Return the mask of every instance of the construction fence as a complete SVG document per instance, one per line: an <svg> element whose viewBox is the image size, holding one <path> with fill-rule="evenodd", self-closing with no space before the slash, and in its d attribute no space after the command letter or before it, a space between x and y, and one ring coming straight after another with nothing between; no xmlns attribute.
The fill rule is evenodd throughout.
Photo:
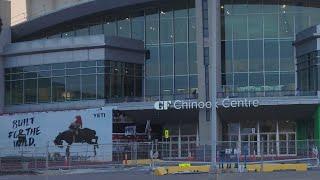
<svg viewBox="0 0 320 180"><path fill-rule="evenodd" d="M210 164L211 160L211 145L198 145L193 142L182 142L177 143L167 142L140 142L120 143L93 145L81 144L66 146L27 147L5 148L0 148L0 172L17 171L38 171L62 169L99 168L131 166L152 166L160 166L184 162L188 162L194 164ZM296 163L306 163L311 167L319 167L319 155L320 141L316 140L305 140L301 141L231 141L217 142L217 160L219 167L228 166L231 164L244 164L285 162Z"/></svg>

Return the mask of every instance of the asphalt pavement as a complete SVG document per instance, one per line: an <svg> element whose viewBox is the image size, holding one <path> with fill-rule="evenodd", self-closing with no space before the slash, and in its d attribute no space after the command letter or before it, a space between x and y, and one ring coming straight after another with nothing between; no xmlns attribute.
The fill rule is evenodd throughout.
<svg viewBox="0 0 320 180"><path fill-rule="evenodd" d="M47 175L43 174L39 175L30 175L8 176L0 176L0 180L207 180L211 179L208 174L191 174L159 176L153 176L149 171L130 170L123 172L108 172L98 171L92 172L88 171L82 171L66 172L60 173L58 172ZM245 173L237 174L239 173L223 174L219 175L219 180L315 180L320 179L320 171L310 171L306 172L286 172L264 173Z"/></svg>

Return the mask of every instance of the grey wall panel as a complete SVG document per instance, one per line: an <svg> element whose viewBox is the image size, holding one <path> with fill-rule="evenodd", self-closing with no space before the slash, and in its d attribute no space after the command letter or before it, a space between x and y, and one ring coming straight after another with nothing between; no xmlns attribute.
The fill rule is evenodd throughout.
<svg viewBox="0 0 320 180"><path fill-rule="evenodd" d="M88 50L79 50L71 52L73 53L73 61L85 61L89 59L88 54Z"/></svg>
<svg viewBox="0 0 320 180"><path fill-rule="evenodd" d="M29 63L27 64L32 65L36 65L44 63L43 62L43 54L32 54L34 55L29 55Z"/></svg>
<svg viewBox="0 0 320 180"><path fill-rule="evenodd" d="M144 45L143 41L128 39L129 38L111 37L106 40L104 35L95 35L93 36L89 36L75 37L63 39L59 38L53 39L46 39L24 42L15 43L7 45L3 54L5 55L5 67L10 67L34 65L60 63L80 61L99 60L110 60L143 64L145 55Z"/></svg>
<svg viewBox="0 0 320 180"><path fill-rule="evenodd" d="M57 52L57 56L56 57L58 60L58 62L62 62L71 61L73 58L73 53L69 51L65 52L67 51L63 51L61 52ZM51 63L55 63L53 62L55 61L51 62Z"/></svg>
<svg viewBox="0 0 320 180"><path fill-rule="evenodd" d="M101 60L105 59L105 49L101 48L102 49L90 49L89 52L89 58L87 59L92 60Z"/></svg>
<svg viewBox="0 0 320 180"><path fill-rule="evenodd" d="M44 63L54 62L58 60L57 59L56 57L58 57L59 52L54 52L52 53L44 53Z"/></svg>

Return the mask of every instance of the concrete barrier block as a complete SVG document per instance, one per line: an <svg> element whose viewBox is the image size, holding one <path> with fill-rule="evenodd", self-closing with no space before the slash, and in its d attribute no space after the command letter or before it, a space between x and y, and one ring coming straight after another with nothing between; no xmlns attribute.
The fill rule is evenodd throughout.
<svg viewBox="0 0 320 180"><path fill-rule="evenodd" d="M163 167L159 167L154 170L154 174L157 176L162 176L168 174L167 170Z"/></svg>

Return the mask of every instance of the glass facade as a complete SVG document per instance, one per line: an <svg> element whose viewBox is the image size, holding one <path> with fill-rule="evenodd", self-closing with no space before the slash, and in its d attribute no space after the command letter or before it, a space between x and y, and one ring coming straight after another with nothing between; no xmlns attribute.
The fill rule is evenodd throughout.
<svg viewBox="0 0 320 180"><path fill-rule="evenodd" d="M145 61L145 95L153 99L182 98L193 98L197 96L198 90L197 80L198 74L197 70L196 41L196 28L195 5L195 0L182 0L166 4L163 8L147 9L119 16L115 15L96 18L91 23L83 24L75 24L70 27L65 27L62 29L68 29L64 32L48 32L44 34L44 38L63 38L75 36L81 36L99 34L104 34L107 36L117 36L142 40L145 42L146 49L150 51L150 58ZM78 91L80 87L73 87L68 87L74 92ZM72 78L68 79L72 84L77 82L77 79ZM71 98L79 99L79 95Z"/></svg>
<svg viewBox="0 0 320 180"><path fill-rule="evenodd" d="M320 80L319 76L320 72L319 64L320 60L320 52L318 51L314 51L316 52L309 53L299 57L297 57L297 62L298 90L303 92L306 91L319 91L320 89L320 84L319 80Z"/></svg>
<svg viewBox="0 0 320 180"><path fill-rule="evenodd" d="M221 19L222 27L222 79L223 91L230 93L237 93L260 92L264 94L273 91L296 91L295 70L295 56L293 43L295 40L295 35L299 32L309 27L320 23L320 10L319 12L320 3L318 2L303 0L295 0L291 1L283 0L246 0L242 1L230 0L222 0L221 11L222 15Z"/></svg>
<svg viewBox="0 0 320 180"><path fill-rule="evenodd" d="M27 104L45 103L71 101L99 99L105 99L108 101L130 101L130 97L132 99L142 97L143 93L143 65L111 61L93 61L75 62L23 67L9 68L5 69L5 73L6 105Z"/></svg>

